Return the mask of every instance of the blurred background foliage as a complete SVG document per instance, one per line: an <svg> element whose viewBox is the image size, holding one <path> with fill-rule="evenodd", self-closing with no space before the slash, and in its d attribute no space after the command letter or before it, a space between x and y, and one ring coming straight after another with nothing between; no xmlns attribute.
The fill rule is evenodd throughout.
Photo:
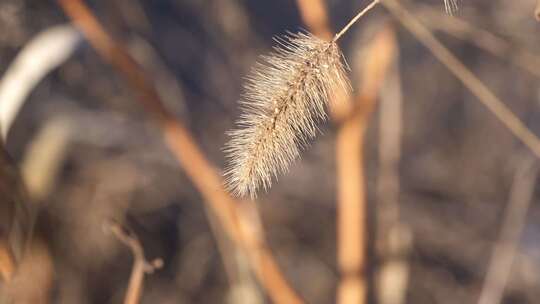
<svg viewBox="0 0 540 304"><path fill-rule="evenodd" d="M37 256L34 268L49 275L33 274L21 290L31 287L39 279L50 282L48 291L40 298L43 303L120 303L123 298L132 265L129 250L103 230L103 221L110 218L125 220L138 236L149 258L162 257L165 266L147 279L141 303L260 303L268 300L259 294L253 299L234 293L198 194L163 143L141 106L133 101L136 96L110 66L106 64L86 42L81 42L72 56L35 86L10 130L6 148L19 167L43 129L60 122L70 133L60 165L58 177L41 201L34 233L49 253ZM403 98L403 144L399 175L401 186L399 200L402 223L409 229L412 241L407 261L410 267L405 303L474 303L478 298L506 210L514 175L522 160L533 157L414 37L397 25ZM249 0L93 0L87 2L105 26L147 69L169 107L189 128L209 159L220 169L225 165L222 150L228 131L239 114L237 101L242 93L242 80L259 55L269 52L274 36L305 28L294 0L257 1ZM336 268L336 225L335 126L329 123L321 127L323 132L286 176L282 176L269 192L260 196L259 205L268 242L290 283L308 303L334 303L338 274ZM512 47L505 58L496 57L465 41L437 31L437 36L517 114L535 134L540 134L540 92L537 77L507 61L519 48L540 54L540 25L533 17L534 1L475 0L461 2L457 16L510 42ZM55 1L29 0L0 0L0 74L4 73L22 48L38 33L50 27L69 22ZM502 303L536 303L540 297L540 210L535 192ZM390 17L382 7L371 12L340 43L351 68L353 84L360 75L354 64L368 31ZM370 213L376 209L378 121L375 117L368 132L365 158ZM326 2L332 28L339 28L368 1L330 0ZM443 13L442 0L407 1L414 13L430 9ZM367 277L372 277L380 263L372 248ZM369 247L374 248L378 237L371 228ZM374 287L369 292L370 303L378 302ZM370 227L375 228L374 216L369 217Z"/></svg>

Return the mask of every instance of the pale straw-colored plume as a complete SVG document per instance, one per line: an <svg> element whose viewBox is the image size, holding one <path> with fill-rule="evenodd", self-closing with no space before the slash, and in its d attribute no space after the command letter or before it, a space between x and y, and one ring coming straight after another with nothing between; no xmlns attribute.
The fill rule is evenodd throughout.
<svg viewBox="0 0 540 304"><path fill-rule="evenodd" d="M225 148L229 163L225 174L227 186L232 193L239 196L249 195L254 198L259 188L269 189L272 178L287 171L291 163L299 157L300 152L318 132L317 124L326 118L325 107L336 89L349 90L350 86L342 59L342 54L336 43L324 41L308 33L297 33L276 39L278 45L272 54L262 58L262 62L253 69L246 82L244 97L241 102L244 112L237 123L237 129L229 132L231 139Z"/></svg>
<svg viewBox="0 0 540 304"><path fill-rule="evenodd" d="M326 119L326 107L338 89L348 94L350 87L343 56L336 42L366 13L378 4L382 0L373 0L365 8L356 14L334 37L331 41L324 41L308 33L289 34L284 37L276 39L278 45L269 56L262 57L262 62L253 69L246 82L244 98L240 102L244 111L237 123L237 129L229 132L231 138L224 148L228 161L228 166L225 172L226 186L236 197L249 195L254 199L260 187L266 190L270 187L273 178L287 171L291 163L299 157L300 152L318 132L318 123Z"/></svg>

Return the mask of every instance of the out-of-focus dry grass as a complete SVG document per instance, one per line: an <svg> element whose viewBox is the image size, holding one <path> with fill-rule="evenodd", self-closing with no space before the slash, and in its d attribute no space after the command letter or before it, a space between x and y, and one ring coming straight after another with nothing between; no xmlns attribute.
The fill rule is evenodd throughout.
<svg viewBox="0 0 540 304"><path fill-rule="evenodd" d="M201 203L201 198L165 147L158 132L146 123L144 110L134 103L135 95L115 73L87 44L36 87L13 127L6 147L19 164L37 133L56 117L69 118L73 135L56 184L44 200L35 230L51 257L38 251L41 261L51 261L53 279L49 303L121 303L132 267L127 249L102 231L103 218L125 218L138 236L148 258L163 257L165 267L146 279L142 303L226 303L232 293ZM414 241L411 254L407 303L471 303L477 300L508 199L518 157L524 149L411 35L399 30L400 64L404 100L400 206L401 218L410 228ZM221 165L225 132L239 114L236 101L241 93L242 80L258 54L265 53L272 44L271 36L304 27L294 1L155 1L88 1L99 18L126 45L135 39L146 39L163 61L163 66L178 82L184 96L184 104L167 103L178 116L189 118L187 126L212 162ZM323 126L324 132L285 177L281 178L259 204L268 242L287 278L308 303L333 303L338 279L336 260L335 202L336 184L334 152L336 129L330 124ZM540 133L538 121L538 79L522 69L442 32L436 35L512 109L536 135ZM493 33L515 46L539 55L538 24L532 15L533 3L484 0L464 3L456 16ZM0 72L4 72L19 50L39 31L67 20L55 2L35 0L5 0L0 3ZM540 278L533 270L539 267L538 225L539 211L534 195L504 298L505 302L536 303ZM373 209L376 188L378 127L376 118L367 129L365 141L366 184L368 208ZM328 1L329 25L335 30L367 1ZM354 58L364 42L359 34L384 13L382 9L370 15L340 42L348 59ZM125 14L120 9L127 2L145 14ZM442 10L441 1L418 1ZM358 78L361 72L352 63L352 78Z"/></svg>

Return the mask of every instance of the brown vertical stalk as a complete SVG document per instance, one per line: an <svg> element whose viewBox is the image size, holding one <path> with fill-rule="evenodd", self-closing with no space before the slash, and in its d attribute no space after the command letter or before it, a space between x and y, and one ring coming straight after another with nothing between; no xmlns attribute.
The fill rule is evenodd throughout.
<svg viewBox="0 0 540 304"><path fill-rule="evenodd" d="M365 131L375 104L375 100L390 63L394 59L396 46L393 30L385 27L376 37L367 52L364 65L363 82L360 87L360 95L355 98L355 102L344 102L340 101L344 96L336 94L331 110L334 120L340 123L336 141L336 149L338 184L338 216L337 220L338 246L338 266L342 277L338 287L337 303L346 304L357 304L366 302L367 285L365 280L366 246L367 241L366 218L366 202L365 179L363 161L364 157L363 150ZM304 22L314 34L323 38L331 37L331 31L328 24L328 19L322 0L296 0Z"/></svg>
<svg viewBox="0 0 540 304"><path fill-rule="evenodd" d="M367 118L374 102L372 98L360 97L357 102L365 105L365 109L344 122L339 128L336 145L336 150L338 178L338 218L337 222L338 244L338 267L342 277L338 291L338 303L365 303L366 290L365 277L363 273L365 269L365 246L367 237L366 224L365 180L363 162L363 144Z"/></svg>
<svg viewBox="0 0 540 304"><path fill-rule="evenodd" d="M338 177L338 264L342 279L338 289L338 303L365 303L367 289L364 276L366 256L365 247L367 239L366 214L367 209L365 171L363 163L364 155L364 138L380 87L395 56L396 49L394 34L392 28L386 27L378 33L367 49L363 65L363 75L358 97L352 111L345 117L340 126L337 135L336 150Z"/></svg>
<svg viewBox="0 0 540 304"><path fill-rule="evenodd" d="M276 303L304 303L301 299L288 284L263 239L252 240L246 236L246 231L239 226L239 219L242 215L236 211L237 202L226 193L222 186L222 181L218 173L205 157L188 130L167 111L160 99L154 87L146 77L144 71L139 67L128 53L108 35L94 16L81 0L58 0L65 12L82 31L98 53L118 70L126 79L135 92L139 94L140 100L149 112L157 121L163 133L165 142L177 159L179 163L216 216L230 238L237 243L239 247L245 250L255 274L271 298Z"/></svg>
<svg viewBox="0 0 540 304"><path fill-rule="evenodd" d="M303 21L309 30L315 35L323 39L328 40L332 39L333 35L328 22L328 17L325 6L322 0L297 0L297 5L298 5L300 14Z"/></svg>

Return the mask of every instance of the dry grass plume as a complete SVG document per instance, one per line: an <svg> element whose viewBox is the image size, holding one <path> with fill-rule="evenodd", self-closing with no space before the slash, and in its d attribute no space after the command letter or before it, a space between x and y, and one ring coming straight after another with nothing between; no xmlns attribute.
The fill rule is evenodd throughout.
<svg viewBox="0 0 540 304"><path fill-rule="evenodd" d="M317 124L327 118L325 109L335 89L349 90L350 87L342 54L335 40L330 42L322 40L309 33L296 33L277 39L278 45L271 55L262 58L262 63L255 67L246 81L244 99L240 102L244 111L237 123L237 129L229 132L231 139L225 148L229 163L225 173L227 188L237 196L250 195L253 199L260 188L269 189L273 177L286 172L293 161L299 157L300 152L318 132Z"/></svg>

